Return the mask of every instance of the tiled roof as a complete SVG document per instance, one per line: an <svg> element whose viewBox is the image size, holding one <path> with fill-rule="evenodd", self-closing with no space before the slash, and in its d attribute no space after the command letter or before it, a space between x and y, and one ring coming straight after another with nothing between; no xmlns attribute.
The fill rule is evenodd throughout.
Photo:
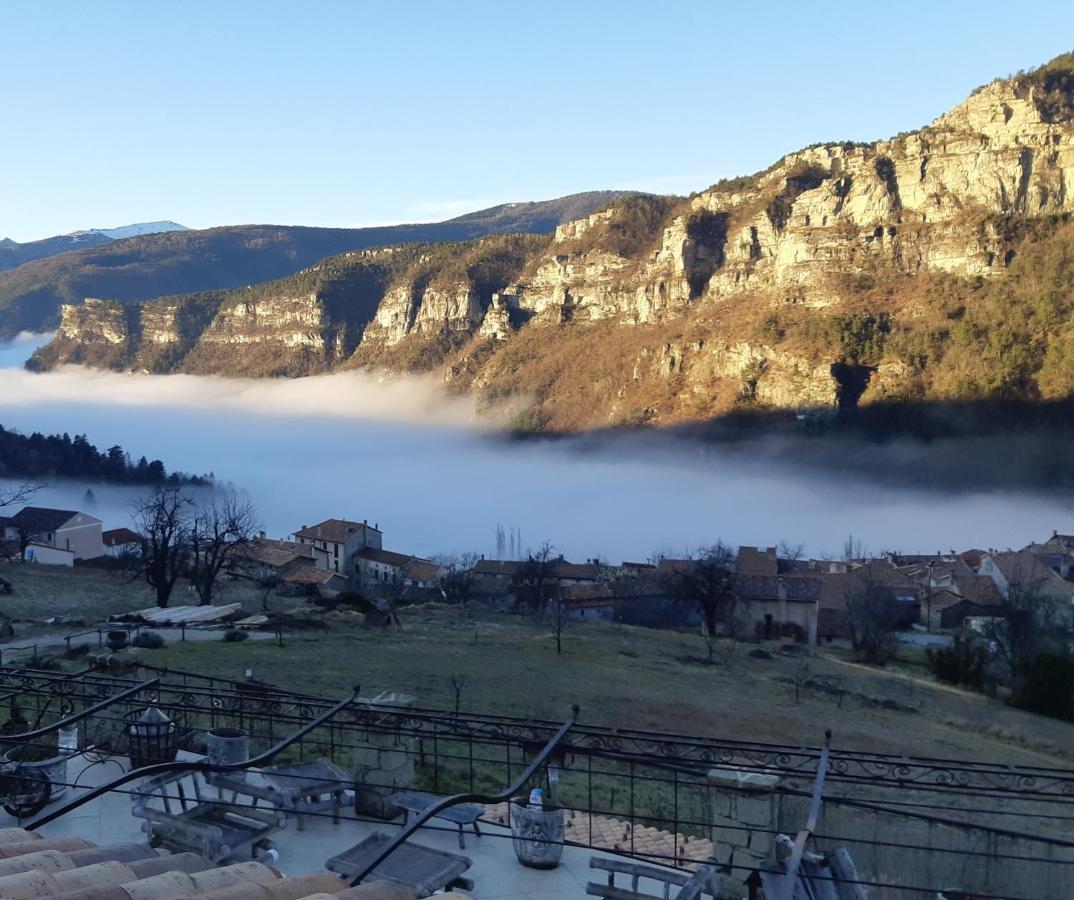
<svg viewBox="0 0 1074 900"><path fill-rule="evenodd" d="M406 576L416 581L431 581L439 577L442 570L442 566L427 560L417 558L413 558L403 567L403 571Z"/></svg>
<svg viewBox="0 0 1074 900"><path fill-rule="evenodd" d="M314 560L312 547L294 542L262 538L258 538L244 546L236 548L232 551L232 556L239 559L245 559L267 566L280 567L300 559Z"/></svg>
<svg viewBox="0 0 1074 900"><path fill-rule="evenodd" d="M549 560L548 577L552 579L595 581L601 577L602 566L592 563L577 564L561 559ZM478 575L516 577L524 572L527 561L511 560L490 560L482 559L475 564L472 571Z"/></svg>
<svg viewBox="0 0 1074 900"><path fill-rule="evenodd" d="M736 590L740 598L758 600L773 600L782 598L793 602L819 602L822 590L822 579L818 575L738 575L735 580Z"/></svg>
<svg viewBox="0 0 1074 900"><path fill-rule="evenodd" d="M992 554L988 557L1009 583L1020 583L1025 587L1038 591L1044 595L1058 599L1067 599L1074 595L1074 585L1066 581L1039 559L1033 552L1012 551Z"/></svg>
<svg viewBox="0 0 1074 900"><path fill-rule="evenodd" d="M360 558L402 569L403 567L416 558L408 555L386 550L376 548L366 547L358 551L355 555Z"/></svg>
<svg viewBox="0 0 1074 900"><path fill-rule="evenodd" d="M379 531L366 523L362 523L338 519L328 519L316 525L303 528L293 533L295 537L304 538L308 540L325 541L336 543L344 543L351 537L365 528L371 531Z"/></svg>
<svg viewBox="0 0 1074 900"><path fill-rule="evenodd" d="M140 543L140 536L129 528L122 527L103 532L102 537L103 543L108 547L116 547L136 543Z"/></svg>
<svg viewBox="0 0 1074 900"><path fill-rule="evenodd" d="M344 580L339 574L332 571L311 567L302 567L282 576L281 580L288 583L301 584L325 585L336 579Z"/></svg>
<svg viewBox="0 0 1074 900"><path fill-rule="evenodd" d="M28 531L49 532L59 529L78 514L76 511L28 506L18 512L12 519L11 523L13 527L24 529Z"/></svg>
<svg viewBox="0 0 1074 900"><path fill-rule="evenodd" d="M980 605L998 605L1002 603L1003 598L991 577L985 575L972 575L956 576L953 583L954 590L963 597Z"/></svg>
<svg viewBox="0 0 1074 900"><path fill-rule="evenodd" d="M491 576L505 576L509 577L513 576L519 572L523 564L519 561L515 560L503 560L481 559L475 563L472 570L473 574Z"/></svg>

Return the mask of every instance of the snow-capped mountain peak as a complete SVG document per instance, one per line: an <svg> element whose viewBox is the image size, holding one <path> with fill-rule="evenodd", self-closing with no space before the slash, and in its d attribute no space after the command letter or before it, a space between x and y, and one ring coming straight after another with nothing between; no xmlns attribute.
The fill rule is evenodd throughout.
<svg viewBox="0 0 1074 900"><path fill-rule="evenodd" d="M175 231L191 230L176 222L166 220L144 223L138 223L112 228L98 228L88 229L84 231L75 232L70 236L75 237L86 234L93 234L102 236L113 240L117 240L129 237Z"/></svg>

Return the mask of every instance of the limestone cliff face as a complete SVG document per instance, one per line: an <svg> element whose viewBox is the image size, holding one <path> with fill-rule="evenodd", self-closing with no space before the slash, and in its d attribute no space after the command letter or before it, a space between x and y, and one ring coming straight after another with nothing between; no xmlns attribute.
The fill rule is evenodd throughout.
<svg viewBox="0 0 1074 900"><path fill-rule="evenodd" d="M1045 123L1031 93L1022 96L1013 82L995 82L917 133L868 145L823 145L791 154L763 174L740 185L716 186L695 196L664 223L656 241L629 259L600 249L576 250L587 233L615 222L614 208L559 227L553 242L528 279L508 289L508 298L521 309L559 318L615 318L624 323L639 323L682 311L693 302L763 292L770 300L829 307L839 299L839 278L885 267L907 275L930 269L967 276L987 275L1003 267L1005 246L991 219L1005 215L1038 216L1074 211L1074 199L1066 186L1074 183L1074 131L1069 121Z"/></svg>
<svg viewBox="0 0 1074 900"><path fill-rule="evenodd" d="M454 389L530 395L553 422L571 427L622 420L666 421L715 413L742 402L776 407L831 406L840 397L839 365L858 367L867 401L902 397L922 389L925 350L894 352L883 340L890 333L941 335L967 312L935 313L926 298L929 285L944 277L969 286L1005 278L1030 222L1058 221L1074 212L1074 60L1061 59L1035 74L991 83L921 130L872 144L826 144L791 153L760 174L715 185L687 199L633 196L557 228L552 238L489 238L462 244L413 246L334 257L291 279L218 295L167 299L129 309L95 300L67 307L57 339L36 360L41 367L69 361L138 369L294 375L346 366L376 366L395 371L438 369Z"/></svg>

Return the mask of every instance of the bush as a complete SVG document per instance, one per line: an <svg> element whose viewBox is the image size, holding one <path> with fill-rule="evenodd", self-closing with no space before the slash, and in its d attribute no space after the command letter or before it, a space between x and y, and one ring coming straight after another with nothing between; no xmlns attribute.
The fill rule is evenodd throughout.
<svg viewBox="0 0 1074 900"><path fill-rule="evenodd" d="M91 652L91 645L87 643L73 644L64 651L64 657L70 659L80 658L87 655Z"/></svg>
<svg viewBox="0 0 1074 900"><path fill-rule="evenodd" d="M131 646L147 649L159 649L165 646L166 640L159 634L152 631L140 631L131 641Z"/></svg>
<svg viewBox="0 0 1074 900"><path fill-rule="evenodd" d="M981 642L956 635L952 644L947 647L934 648L930 647L926 649L927 666L937 679L947 683L966 686L979 691L984 689L986 674L987 652L985 647Z"/></svg>
<svg viewBox="0 0 1074 900"><path fill-rule="evenodd" d="M222 638L222 642L235 643L243 642L249 638L249 634L245 631L233 628L224 632Z"/></svg>
<svg viewBox="0 0 1074 900"><path fill-rule="evenodd" d="M1044 653L1022 667L1021 685L1011 697L1011 704L1043 715L1066 720L1074 720L1074 656L1056 653Z"/></svg>
<svg viewBox="0 0 1074 900"><path fill-rule="evenodd" d="M43 671L60 671L63 667L59 657L45 655L47 656L39 656L32 665L35 669Z"/></svg>

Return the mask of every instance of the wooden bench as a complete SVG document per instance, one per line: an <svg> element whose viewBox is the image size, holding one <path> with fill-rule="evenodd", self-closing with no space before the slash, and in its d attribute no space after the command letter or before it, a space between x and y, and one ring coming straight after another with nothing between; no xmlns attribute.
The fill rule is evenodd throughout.
<svg viewBox="0 0 1074 900"><path fill-rule="evenodd" d="M588 882L585 894L610 900L698 900L705 895L714 897L718 886L718 872L714 866L703 866L695 872L691 873L605 857L590 857L590 868L607 872L607 882L603 884ZM642 879L653 881L660 893L646 893L640 890ZM617 885L615 881L617 875L623 875L630 886ZM678 888L678 892L671 894L672 888Z"/></svg>
<svg viewBox="0 0 1074 900"><path fill-rule="evenodd" d="M469 890L473 888L473 882L462 876L472 864L468 857L407 841L398 846L395 851L380 863L366 879L364 883L382 882L411 890L418 898L426 898L437 892L459 887ZM327 860L325 868L349 880L361 872L392 841L389 835L377 832L353 847Z"/></svg>
<svg viewBox="0 0 1074 900"><path fill-rule="evenodd" d="M239 779L216 774L206 783L198 773L179 772L165 774L148 780L134 789L133 815L146 820L143 826L152 847L163 847L173 852L195 852L217 864L246 850L252 858L261 849L272 847L268 836L283 827L285 814L272 793ZM219 792L219 800L211 797L210 785ZM232 799L230 803L223 801L223 792L230 792ZM266 801L266 808L255 808L258 801ZM252 802L238 802L240 796L249 798Z"/></svg>

